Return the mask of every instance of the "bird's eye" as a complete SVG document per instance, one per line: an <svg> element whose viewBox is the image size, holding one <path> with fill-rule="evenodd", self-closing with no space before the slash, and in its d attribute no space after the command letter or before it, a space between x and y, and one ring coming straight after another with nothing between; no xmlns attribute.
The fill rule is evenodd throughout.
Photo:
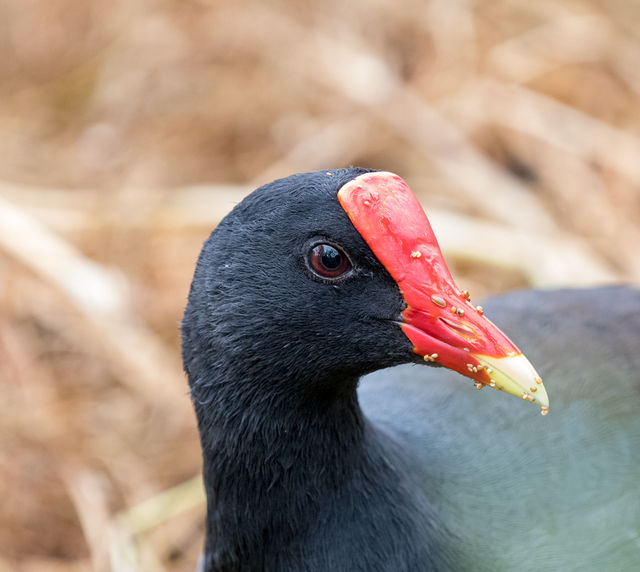
<svg viewBox="0 0 640 572"><path fill-rule="evenodd" d="M351 268L351 263L348 257L344 251L338 247L325 243L314 245L309 254L309 265L312 271L320 277L327 279L335 279L340 277L347 273Z"/></svg>

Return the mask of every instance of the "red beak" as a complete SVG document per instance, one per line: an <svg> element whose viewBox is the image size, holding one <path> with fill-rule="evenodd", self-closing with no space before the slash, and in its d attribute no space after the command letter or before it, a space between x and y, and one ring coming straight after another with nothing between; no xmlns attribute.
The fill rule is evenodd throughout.
<svg viewBox="0 0 640 572"><path fill-rule="evenodd" d="M542 406L544 415L548 410L548 397L542 381L533 367L511 340L483 314L482 308L472 305L467 292L458 289L451 276L425 213L408 185L399 176L386 172L374 172L360 175L343 186L338 193L338 199L355 227L379 260L398 284L407 306L402 313L403 321L400 326L413 345L413 350L428 362L436 362L475 380L479 389L486 385L500 389Z"/></svg>

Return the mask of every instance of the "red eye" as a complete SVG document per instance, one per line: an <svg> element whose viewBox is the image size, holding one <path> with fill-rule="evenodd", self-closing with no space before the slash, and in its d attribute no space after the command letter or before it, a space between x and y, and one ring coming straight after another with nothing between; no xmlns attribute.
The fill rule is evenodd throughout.
<svg viewBox="0 0 640 572"><path fill-rule="evenodd" d="M309 256L309 263L312 270L321 277L330 279L337 278L344 274L351 269L351 264L349 259L345 253L340 249L334 246L327 244L318 244L311 249Z"/></svg>

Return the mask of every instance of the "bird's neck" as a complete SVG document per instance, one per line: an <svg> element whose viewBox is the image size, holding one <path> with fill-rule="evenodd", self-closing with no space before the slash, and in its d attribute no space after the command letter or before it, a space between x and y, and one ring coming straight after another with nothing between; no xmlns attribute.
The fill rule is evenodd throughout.
<svg viewBox="0 0 640 572"><path fill-rule="evenodd" d="M338 380L342 392L297 390L288 388L305 388L305 383L274 384L273 379L214 379L208 379L207 391L193 392L202 441L205 483L208 500L205 563L205 571L236 569L239 563L258 569L264 566L263 558L271 546L275 548L295 544L295 537L304 534L311 518L344 493L344 484L370 460L375 433L364 419L358 403L356 391L357 379Z"/></svg>

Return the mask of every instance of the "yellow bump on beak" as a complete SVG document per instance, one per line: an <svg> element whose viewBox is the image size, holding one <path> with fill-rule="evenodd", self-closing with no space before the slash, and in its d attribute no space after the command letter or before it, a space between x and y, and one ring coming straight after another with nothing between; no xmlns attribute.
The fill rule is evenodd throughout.
<svg viewBox="0 0 640 572"><path fill-rule="evenodd" d="M472 354L476 359L493 370L490 374L496 388L536 404L548 411L549 403L548 395L539 375L528 360L523 354L512 356L496 358L491 356Z"/></svg>

